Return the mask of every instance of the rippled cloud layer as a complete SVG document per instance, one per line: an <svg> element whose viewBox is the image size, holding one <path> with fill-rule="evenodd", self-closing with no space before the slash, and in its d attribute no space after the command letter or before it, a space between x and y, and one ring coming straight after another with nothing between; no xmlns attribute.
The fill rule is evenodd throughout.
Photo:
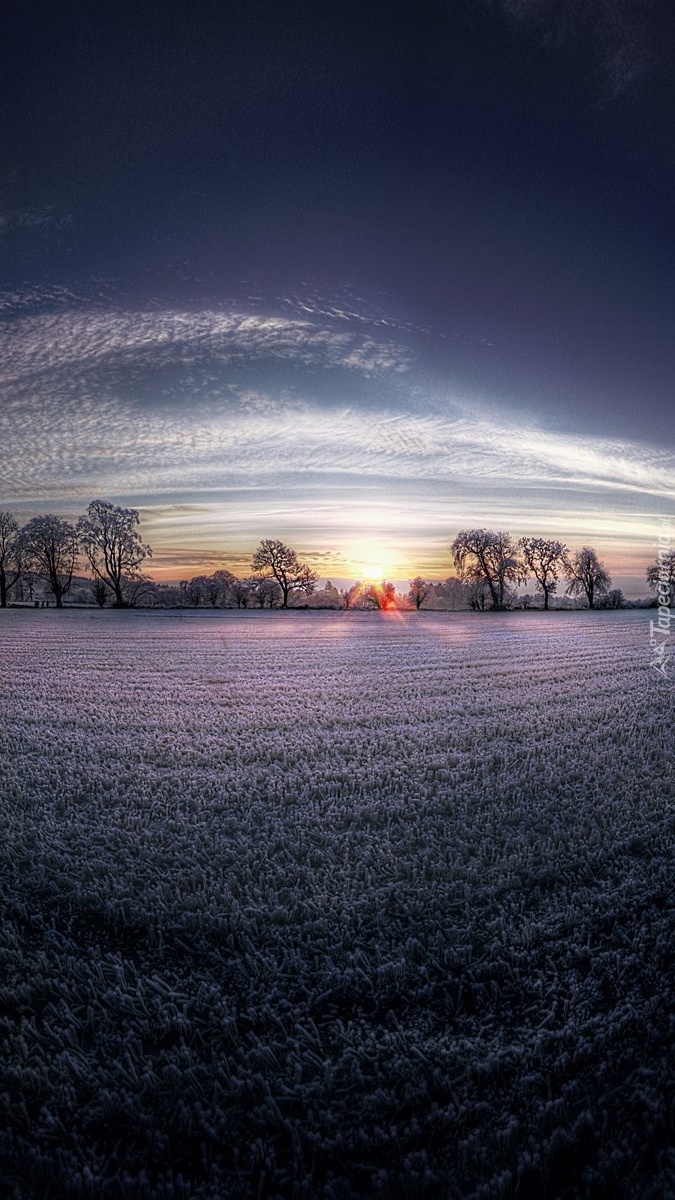
<svg viewBox="0 0 675 1200"><path fill-rule="evenodd" d="M442 381L429 379L417 349L397 331L312 310L305 315L254 315L245 312L149 310L141 313L85 309L24 316L6 322L2 333L0 438L2 505L29 514L50 509L71 514L98 495L141 506L161 562L168 566L216 555L226 542L235 550L266 535L299 538L311 556L327 546L332 565L348 575L363 538L378 539L407 564L413 551L432 573L447 573L447 542L462 525L489 524L598 544L635 562L648 560L657 514L671 510L675 496L675 455L667 448L557 433L524 422L515 412L484 408L472 398L445 393Z"/></svg>

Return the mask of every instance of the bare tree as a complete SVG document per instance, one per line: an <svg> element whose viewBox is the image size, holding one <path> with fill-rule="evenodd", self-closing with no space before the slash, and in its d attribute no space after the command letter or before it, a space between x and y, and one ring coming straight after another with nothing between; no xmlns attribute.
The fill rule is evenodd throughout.
<svg viewBox="0 0 675 1200"><path fill-rule="evenodd" d="M549 599L556 591L560 575L564 573L567 560L567 546L559 540L550 540L541 538L521 537L519 544L528 573L534 577L544 600L544 609L549 610Z"/></svg>
<svg viewBox="0 0 675 1200"><path fill-rule="evenodd" d="M79 551L77 530L72 524L52 514L34 517L24 527L21 534L25 557L28 568L37 576L47 582L55 598L57 608L63 608L63 597L70 589Z"/></svg>
<svg viewBox="0 0 675 1200"><path fill-rule="evenodd" d="M668 550L660 548L658 554L656 562L648 567L646 571L646 576L650 589L657 591L659 595L664 597L662 603L669 605L671 597L675 596L675 550Z"/></svg>
<svg viewBox="0 0 675 1200"><path fill-rule="evenodd" d="M131 508L127 509L102 500L94 500L88 507L87 514L78 521L78 533L82 549L86 555L94 575L103 581L113 591L115 607L124 607L126 603L124 592L124 579L128 582L139 576L139 569L145 558L152 555L152 549L142 542L136 527L140 524L138 510Z"/></svg>
<svg viewBox="0 0 675 1200"><path fill-rule="evenodd" d="M142 600L147 602L153 598L156 590L156 584L151 578L139 572L135 572L132 576L123 577L121 587L124 607L135 607Z"/></svg>
<svg viewBox="0 0 675 1200"><path fill-rule="evenodd" d="M181 582L180 587L189 603L197 607L207 599L207 594L208 582L207 577L202 575Z"/></svg>
<svg viewBox="0 0 675 1200"><path fill-rule="evenodd" d="M626 602L625 597L621 589L615 588L602 595L596 605L598 608L609 609L620 609L626 607Z"/></svg>
<svg viewBox="0 0 675 1200"><path fill-rule="evenodd" d="M371 583L362 592L363 598L371 602L380 610L385 610L393 608L395 604L395 588L394 583L383 581L380 583Z"/></svg>
<svg viewBox="0 0 675 1200"><path fill-rule="evenodd" d="M418 612L430 591L431 585L418 576L411 581L408 596L411 603Z"/></svg>
<svg viewBox="0 0 675 1200"><path fill-rule="evenodd" d="M468 603L470 608L474 611L484 611L489 607L489 603L491 599L491 593L486 581L482 579L477 579L468 585Z"/></svg>
<svg viewBox="0 0 675 1200"><path fill-rule="evenodd" d="M251 592L246 581L234 578L229 590L232 597L236 603L237 608L246 608L251 597Z"/></svg>
<svg viewBox="0 0 675 1200"><path fill-rule="evenodd" d="M7 607L8 597L11 590L20 580L23 568L23 546L20 529L17 520L11 512L3 510L0 514L0 607Z"/></svg>
<svg viewBox="0 0 675 1200"><path fill-rule="evenodd" d="M275 578L270 575L259 574L250 576L244 581L247 587L249 595L256 601L260 608L267 606L271 608L278 607L282 599L282 591Z"/></svg>
<svg viewBox="0 0 675 1200"><path fill-rule="evenodd" d="M582 547L566 565L566 573L570 581L566 590L569 596L585 596L589 609L593 609L598 598L606 593L611 587L611 578L592 547Z"/></svg>
<svg viewBox="0 0 675 1200"><path fill-rule="evenodd" d="M173 585L163 584L159 584L153 581L152 586L144 594L144 599L147 606L166 608L172 608L181 607L183 598L182 593L179 587Z"/></svg>
<svg viewBox="0 0 675 1200"><path fill-rule="evenodd" d="M233 574L225 569L218 569L207 579L207 592L208 598L212 606L225 603L230 595L233 585L238 582Z"/></svg>
<svg viewBox="0 0 675 1200"><path fill-rule="evenodd" d="M297 552L280 541L272 539L263 539L253 556L252 567L255 572L263 573L274 578L280 587L282 596L282 607L287 609L290 594L296 590L309 595L314 591L319 575L299 561Z"/></svg>
<svg viewBox="0 0 675 1200"><path fill-rule="evenodd" d="M470 601L471 591L474 585L464 582L456 576L451 576L444 581L432 586L432 592L442 607L446 607L452 611L459 611L471 607Z"/></svg>
<svg viewBox="0 0 675 1200"><path fill-rule="evenodd" d="M109 593L109 590L103 580L96 578L92 581L91 587L91 591L96 602L100 608L104 607L107 598Z"/></svg>
<svg viewBox="0 0 675 1200"><path fill-rule="evenodd" d="M38 578L34 572L24 567L20 579L16 585L16 589L18 593L18 598L22 601L28 600L34 603L35 597L35 586Z"/></svg>
<svg viewBox="0 0 675 1200"><path fill-rule="evenodd" d="M363 587L362 582L358 581L342 592L341 593L343 606L345 610L349 610L355 607L362 595Z"/></svg>
<svg viewBox="0 0 675 1200"><path fill-rule="evenodd" d="M493 610L504 608L507 597L507 586L509 582L517 583L528 577L518 554L518 546L509 533L501 531L496 532L481 528L476 530L461 530L451 545L451 551L455 565L463 581L470 583L483 582L488 586Z"/></svg>
<svg viewBox="0 0 675 1200"><path fill-rule="evenodd" d="M314 604L317 608L332 609L338 609L344 606L344 597L337 587L333 584L331 580L327 579L323 588L315 591L313 595L314 599Z"/></svg>

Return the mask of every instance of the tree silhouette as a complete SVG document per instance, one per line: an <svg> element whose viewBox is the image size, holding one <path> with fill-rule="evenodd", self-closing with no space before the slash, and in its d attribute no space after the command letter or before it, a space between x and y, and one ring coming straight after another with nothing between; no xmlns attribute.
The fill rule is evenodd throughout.
<svg viewBox="0 0 675 1200"><path fill-rule="evenodd" d="M246 608L251 597L251 591L246 581L234 578L229 590L232 597L236 603L237 608Z"/></svg>
<svg viewBox="0 0 675 1200"><path fill-rule="evenodd" d="M7 607L8 596L13 586L19 582L23 568L23 545L20 528L16 519L10 511L1 511L0 516L0 607Z"/></svg>
<svg viewBox="0 0 675 1200"><path fill-rule="evenodd" d="M566 565L566 573L570 581L566 590L568 595L573 596L585 595L589 609L594 609L596 599L605 594L611 586L611 578L604 566L600 561L594 549L590 547L582 547Z"/></svg>
<svg viewBox="0 0 675 1200"><path fill-rule="evenodd" d="M70 588L79 550L77 530L72 524L52 514L38 516L29 521L22 531L21 538L27 565L34 574L48 583L55 598L57 608L63 608L63 597Z"/></svg>
<svg viewBox="0 0 675 1200"><path fill-rule="evenodd" d="M567 559L567 546L560 541L540 538L522 537L519 543L526 568L535 579L544 598L544 609L549 610L549 598L557 589L557 584L560 574L564 572Z"/></svg>
<svg viewBox="0 0 675 1200"><path fill-rule="evenodd" d="M282 607L287 609L290 594L296 590L309 595L313 592L319 576L306 565L300 562L296 551L279 540L263 539L253 556L252 567L254 571L274 578L280 587L282 596Z"/></svg>
<svg viewBox="0 0 675 1200"><path fill-rule="evenodd" d="M650 588L656 591L661 595L669 598L663 600L663 604L670 604L670 598L675 595L675 550L660 550L656 562L648 567L646 571L646 578Z"/></svg>
<svg viewBox="0 0 675 1200"><path fill-rule="evenodd" d="M181 580L179 584L181 590L188 601L196 607L199 607L203 600L208 599L208 585L207 576L201 576L194 577L189 580Z"/></svg>
<svg viewBox="0 0 675 1200"><path fill-rule="evenodd" d="M151 547L142 543L136 527L139 523L138 511L132 508L126 509L102 500L93 500L88 508L87 515L78 521L78 533L81 546L95 575L113 591L115 607L125 607L129 600L125 596L124 582L130 583L141 577L139 569L145 558L152 555Z"/></svg>
<svg viewBox="0 0 675 1200"><path fill-rule="evenodd" d="M451 551L455 565L463 581L470 583L485 583L489 591L493 609L503 609L508 594L507 587L508 582L518 583L528 577L518 553L518 546L509 533L502 531L493 531L482 528L475 530L461 530L451 545Z"/></svg>
<svg viewBox="0 0 675 1200"><path fill-rule="evenodd" d="M207 580L207 596L212 606L219 604L224 604L231 593L232 586L238 582L233 573L225 569L217 569Z"/></svg>
<svg viewBox="0 0 675 1200"><path fill-rule="evenodd" d="M431 585L418 576L411 581L408 596L410 602L414 605L415 609L419 611L430 590Z"/></svg>
<svg viewBox="0 0 675 1200"><path fill-rule="evenodd" d="M123 577L121 587L124 607L134 607L140 600L152 598L156 593L156 584L151 578L138 571L132 575Z"/></svg>
<svg viewBox="0 0 675 1200"><path fill-rule="evenodd" d="M267 605L271 608L278 607L282 596L280 585L272 575L259 574L250 576L244 582L250 595L258 604L262 609Z"/></svg>
<svg viewBox="0 0 675 1200"><path fill-rule="evenodd" d="M625 597L621 589L616 588L602 594L596 606L605 609L609 608L614 609L625 608Z"/></svg>
<svg viewBox="0 0 675 1200"><path fill-rule="evenodd" d="M488 606L488 601L491 599L490 590L486 581L479 578L468 584L468 603L470 608L474 611L485 611Z"/></svg>
<svg viewBox="0 0 675 1200"><path fill-rule="evenodd" d="M103 580L95 578L91 586L91 590L95 600L99 607L103 608L109 593L109 590Z"/></svg>

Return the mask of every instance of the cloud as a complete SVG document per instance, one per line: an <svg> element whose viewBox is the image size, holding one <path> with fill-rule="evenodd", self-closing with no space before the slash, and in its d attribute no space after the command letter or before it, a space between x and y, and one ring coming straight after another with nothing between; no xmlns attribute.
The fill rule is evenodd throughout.
<svg viewBox="0 0 675 1200"><path fill-rule="evenodd" d="M38 232L43 236L53 232L57 232L72 225L73 221L72 214L58 214L54 205L44 205L12 210L6 209L0 209L0 233L17 229Z"/></svg>
<svg viewBox="0 0 675 1200"><path fill-rule="evenodd" d="M228 481L302 475L357 475L363 478L422 479L447 483L472 479L492 479L510 486L536 485L675 498L675 459L672 454L631 443L551 433L529 426L499 424L473 415L454 417L319 406L315 403L244 393L237 409L216 406L210 411L133 411L111 399L67 405L42 395L31 404L24 397L7 400L0 419L0 431L6 451L1 467L6 495L14 489L21 495L52 489L85 492L93 486L149 492L180 487L187 493L217 487Z"/></svg>
<svg viewBox="0 0 675 1200"><path fill-rule="evenodd" d="M28 317L8 327L3 342L2 381L33 387L46 372L51 382L72 391L76 383L98 379L102 370L113 389L126 368L141 381L143 372L167 366L208 368L213 372L225 366L274 359L309 366L352 369L367 375L390 371L402 372L410 366L411 356L390 340L377 341L359 331L339 330L308 320L241 313L160 311L155 312L71 311Z"/></svg>
<svg viewBox="0 0 675 1200"><path fill-rule="evenodd" d="M597 61L602 78L605 98L616 96L632 87L637 81L663 64L672 48L673 24L670 0L574 0L502 0L502 6L514 23L538 30L544 44L572 49L585 45L590 47Z"/></svg>
<svg viewBox="0 0 675 1200"><path fill-rule="evenodd" d="M225 541L250 548L263 535L289 537L316 550L365 535L420 545L432 538L445 544L452 530L469 524L498 524L517 532L536 531L556 536L644 544L656 513L672 509L675 498L675 457L671 451L619 439L588 438L543 429L511 412L486 411L469 398L425 396L424 379L404 345L363 328L285 317L218 312L75 311L26 316L7 323L0 363L0 504L32 515L39 510L78 512L96 495L144 508L151 544L167 550L188 546L201 562L201 552L221 553ZM326 375L337 381L327 394L320 389Z"/></svg>
<svg viewBox="0 0 675 1200"><path fill-rule="evenodd" d="M19 317L4 324L0 354L0 436L5 449L0 468L3 492L9 497L52 495L66 489L79 494L94 481L112 488L155 487L191 470L197 481L218 467L213 457L238 462L239 471L266 465L262 452L281 421L290 427L305 403L294 388L281 386L278 381L284 369L315 390L324 377L348 380L370 381L399 376L409 368L411 356L390 339L377 339L363 330L337 330L322 322L236 312L145 311L139 313L79 309ZM275 382L274 396L248 382L256 372ZM261 442L255 454L251 442Z"/></svg>

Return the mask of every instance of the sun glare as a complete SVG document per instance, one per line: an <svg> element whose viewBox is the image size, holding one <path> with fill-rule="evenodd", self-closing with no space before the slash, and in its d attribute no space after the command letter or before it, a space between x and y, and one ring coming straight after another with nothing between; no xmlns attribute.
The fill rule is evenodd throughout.
<svg viewBox="0 0 675 1200"><path fill-rule="evenodd" d="M368 541L354 547L351 557L354 573L359 578L366 583L376 583L391 577L394 572L394 558L376 542Z"/></svg>
<svg viewBox="0 0 675 1200"><path fill-rule="evenodd" d="M386 575L386 570L382 564L372 563L367 565L366 565L361 573L365 582L369 583L382 581Z"/></svg>

